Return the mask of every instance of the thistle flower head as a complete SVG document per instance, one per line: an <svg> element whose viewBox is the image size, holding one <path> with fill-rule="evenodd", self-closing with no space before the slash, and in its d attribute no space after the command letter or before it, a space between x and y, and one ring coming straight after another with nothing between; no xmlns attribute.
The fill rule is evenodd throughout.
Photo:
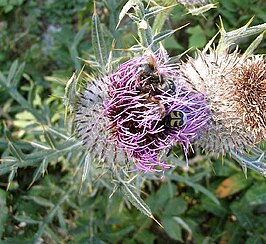
<svg viewBox="0 0 266 244"><path fill-rule="evenodd" d="M208 152L225 153L233 150L242 151L254 146L256 143L252 121L255 120L260 123L257 133L261 134L263 125L261 121L263 117L263 113L265 117L265 94L261 97L263 90L260 84L263 83L265 71L265 63L264 66L264 72L262 65L250 73L251 63L256 61L246 61L238 56L237 50L232 54L226 53L218 54L216 50L211 50L209 54L199 52L196 59L189 58L188 62L182 64L180 68L182 73L182 77L193 85L199 91L205 93L210 112L210 118L206 127L198 133L198 137L196 143ZM251 116L250 111L252 104L250 101L251 97L260 104L259 107L264 106L264 110L253 107L253 113L256 111L257 116L245 117L247 113ZM259 92L255 92L255 96L251 95L251 91L254 87L258 88ZM249 81L252 76L253 81ZM250 94L247 97L247 91ZM250 83L253 84L252 89Z"/></svg>
<svg viewBox="0 0 266 244"><path fill-rule="evenodd" d="M235 87L235 91L234 98L235 99L238 113L242 118L243 122L246 126L248 131L253 137L256 143L258 143L263 140L266 140L266 63L262 56L253 56L253 57L244 61L241 65L235 72L233 83Z"/></svg>
<svg viewBox="0 0 266 244"><path fill-rule="evenodd" d="M110 99L105 102L105 115L109 120L110 139L116 144L118 148L126 152L129 158L133 158L137 168L147 171L160 170L170 167L165 162L161 162L161 157L165 151L170 148L176 143L180 143L187 154L191 140L196 137L198 130L205 125L208 118L208 110L203 95L195 92L192 88L179 80L179 71L173 66L168 64L168 58L162 51L158 51L152 54L134 58L119 66L118 70L111 75L108 90Z"/></svg>

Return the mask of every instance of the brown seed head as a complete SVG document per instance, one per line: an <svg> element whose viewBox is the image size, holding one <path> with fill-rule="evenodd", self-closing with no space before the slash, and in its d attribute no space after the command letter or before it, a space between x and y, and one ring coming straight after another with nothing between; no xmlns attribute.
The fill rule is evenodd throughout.
<svg viewBox="0 0 266 244"><path fill-rule="evenodd" d="M239 116L242 116L243 122L247 127L247 129L251 134L253 136L256 143L266 139L266 63L262 56L254 56L253 58L245 60L240 67L236 68L233 82L235 87L235 91L234 98L235 99Z"/></svg>

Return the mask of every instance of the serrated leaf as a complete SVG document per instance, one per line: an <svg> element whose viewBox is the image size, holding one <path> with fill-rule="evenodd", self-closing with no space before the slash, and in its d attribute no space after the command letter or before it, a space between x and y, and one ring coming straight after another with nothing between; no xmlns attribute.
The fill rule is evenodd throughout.
<svg viewBox="0 0 266 244"><path fill-rule="evenodd" d="M73 150L79 149L80 151L81 147L81 142L76 142L72 140L67 140L62 143L57 145L57 149L53 150L52 149L35 151L33 153L25 155L23 160L21 161L15 158L11 161L7 161L6 163L2 164L0 164L0 175L6 174L15 168L20 168L39 165L39 162L43 160L46 156L48 162L59 159L57 158L66 154L66 153L73 152Z"/></svg>
<svg viewBox="0 0 266 244"><path fill-rule="evenodd" d="M96 59L101 66L103 70L107 62L107 53L105 41L103 36L103 32L101 27L99 18L96 12L95 11L92 17L92 44L94 51Z"/></svg>

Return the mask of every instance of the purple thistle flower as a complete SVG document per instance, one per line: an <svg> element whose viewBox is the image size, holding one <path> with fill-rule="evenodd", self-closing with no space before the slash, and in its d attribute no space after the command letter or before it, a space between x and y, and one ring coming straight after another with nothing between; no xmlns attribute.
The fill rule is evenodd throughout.
<svg viewBox="0 0 266 244"><path fill-rule="evenodd" d="M110 140L120 149L126 152L128 157L133 159L137 169L148 171L160 171L172 166L161 160L163 154L175 144L180 143L184 150L186 159L191 142L197 135L198 130L205 125L208 119L208 109L203 94L198 93L187 84L179 80L179 73L175 66L168 64L168 58L162 51L158 51L152 54L134 58L120 65L117 71L110 76L110 83L108 87L108 91L109 99L104 102L105 110L104 114L109 120L108 129L110 132Z"/></svg>

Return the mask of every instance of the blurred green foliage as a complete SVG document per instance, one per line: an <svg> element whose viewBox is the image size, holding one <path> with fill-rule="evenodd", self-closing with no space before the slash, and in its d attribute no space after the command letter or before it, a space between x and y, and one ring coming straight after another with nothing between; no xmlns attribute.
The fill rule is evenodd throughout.
<svg viewBox="0 0 266 244"><path fill-rule="evenodd" d="M72 138L72 123L64 122L64 108L62 100L65 84L75 70L79 71L83 63L81 59L94 58L91 37L93 5L92 0L57 1L53 0L45 1L24 0L13 1L1 0L0 5L0 101L1 105L0 112L1 119L0 128L0 148L2 161L0 165L0 233L1 243L155 243L252 243L266 243L266 186L264 177L250 171L247 180L238 165L230 159L211 158L198 152L191 156L189 170L185 166L185 162L180 158L173 158L172 162L179 166L163 175L145 175L136 182L142 189L141 195L150 207L153 214L163 225L164 229L123 200L119 191L112 194L115 182L111 182L109 176L101 172L93 163L86 179L82 184L82 173L79 169L86 161L79 143ZM181 29L162 42L171 54L178 55L190 48L202 48L215 34L221 17L226 30L233 30L242 26L254 15L253 25L266 22L266 4L264 0L227 1L221 0L219 5L202 16L186 15L187 11L179 5L167 10L160 18L167 18L165 26L159 27L152 16L149 20L155 33L158 28L175 29L190 22L188 27ZM116 31L120 10L126 1L107 0L97 3L97 9L107 48L111 48L112 39L116 39L114 57L127 58L128 54L125 50L136 43L137 28L127 16ZM176 1L162 0L156 2L168 7ZM264 40L256 52L265 53L266 44ZM247 39L239 44L243 49L248 46ZM181 155L180 148L174 148L175 154Z"/></svg>

